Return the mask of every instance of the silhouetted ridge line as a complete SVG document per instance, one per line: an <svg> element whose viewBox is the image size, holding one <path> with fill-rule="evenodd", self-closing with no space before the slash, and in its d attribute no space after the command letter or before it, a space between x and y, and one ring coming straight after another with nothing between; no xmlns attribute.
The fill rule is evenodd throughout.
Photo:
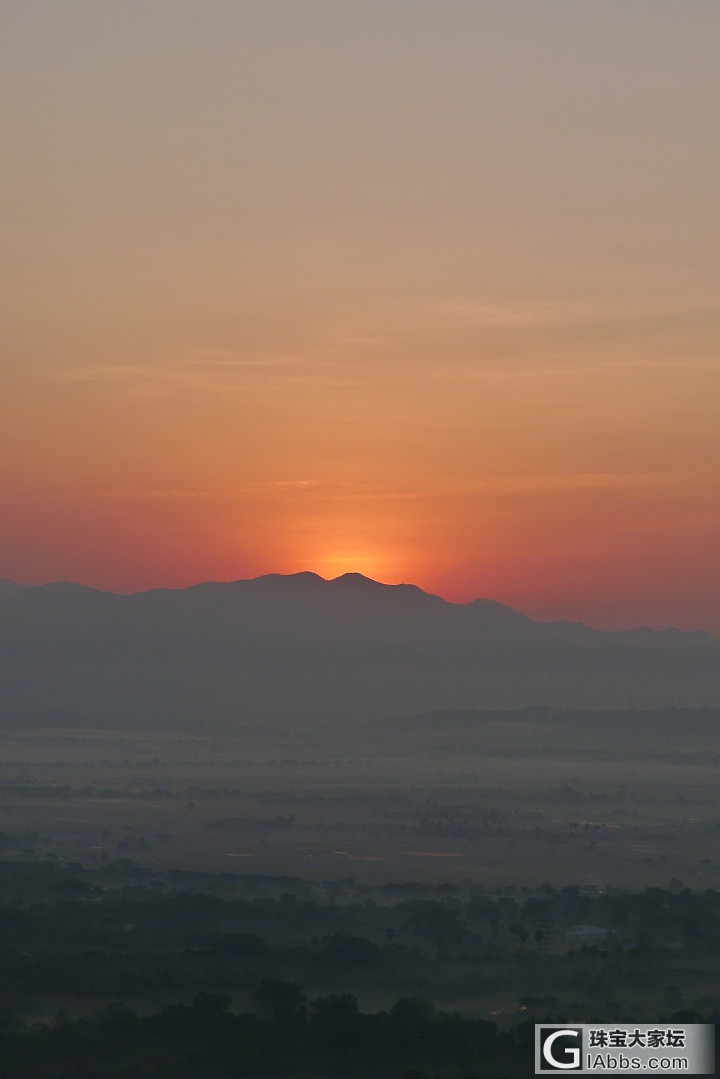
<svg viewBox="0 0 720 1079"><path fill-rule="evenodd" d="M79 714L102 725L150 725L175 729L294 724L301 730L325 727L341 730L376 717L411 715L440 709L505 710L534 706L587 711L720 706L720 640L708 634L640 630L609 633L570 623L541 623L489 599L456 605L411 585L385 585L358 574L344 574L330 582L310 572L119 595L64 582L17 589L0 602L0 711Z"/></svg>

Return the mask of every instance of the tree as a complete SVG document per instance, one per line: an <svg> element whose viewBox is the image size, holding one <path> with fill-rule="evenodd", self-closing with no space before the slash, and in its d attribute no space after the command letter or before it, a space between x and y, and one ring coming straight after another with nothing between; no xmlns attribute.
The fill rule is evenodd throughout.
<svg viewBox="0 0 720 1079"><path fill-rule="evenodd" d="M296 983L290 983L277 980L262 980L253 993L253 1001L259 1013L265 1017L279 1022L298 1021L305 1021L307 1014L307 1002L302 988Z"/></svg>

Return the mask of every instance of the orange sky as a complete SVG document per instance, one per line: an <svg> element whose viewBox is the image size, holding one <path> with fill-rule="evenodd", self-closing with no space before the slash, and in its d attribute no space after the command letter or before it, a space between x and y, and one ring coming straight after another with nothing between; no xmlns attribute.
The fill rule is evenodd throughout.
<svg viewBox="0 0 720 1079"><path fill-rule="evenodd" d="M120 591L310 569L329 577L353 569L388 582L410 581L455 600L489 596L541 618L571 618L610 628L642 624L720 630L720 383L718 285L720 136L717 121L719 6L699 0L520 4L507 0L364 0L359 4L320 0L183 0L98 5L91 0L10 0L0 13L4 91L15 108L6 132L3 316L0 576L31 582L65 578Z"/></svg>

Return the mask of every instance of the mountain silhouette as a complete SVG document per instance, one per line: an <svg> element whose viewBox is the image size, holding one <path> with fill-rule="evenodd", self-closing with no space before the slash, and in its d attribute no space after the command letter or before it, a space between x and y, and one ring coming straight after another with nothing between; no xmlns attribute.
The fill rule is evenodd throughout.
<svg viewBox="0 0 720 1079"><path fill-rule="evenodd" d="M636 630L611 633L568 622L542 623L488 599L457 605L410 585L385 585L353 573L328 581L310 572L120 595L65 582L30 587L3 581L0 590L0 714L81 715L90 725L207 731L278 724L342 727L377 717L414 714L446 709L495 710L537 707L596 710L720 707L720 639L706 632Z"/></svg>

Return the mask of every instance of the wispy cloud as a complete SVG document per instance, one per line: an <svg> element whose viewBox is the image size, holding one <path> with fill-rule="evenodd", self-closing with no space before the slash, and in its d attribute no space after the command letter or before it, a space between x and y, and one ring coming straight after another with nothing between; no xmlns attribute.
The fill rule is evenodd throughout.
<svg viewBox="0 0 720 1079"><path fill-rule="evenodd" d="M74 496L83 499L90 497L107 500L154 501L169 500L206 500L227 497L230 492L227 487L195 488L172 486L111 485L104 487L84 487L80 486L69 492L65 492L65 497Z"/></svg>
<svg viewBox="0 0 720 1079"><path fill-rule="evenodd" d="M714 302L700 308L688 305L686 298L678 296L637 296L637 290L630 289L627 295L605 295L565 296L554 298L525 298L507 302L464 295L448 296L429 305L430 314L468 327L505 328L536 328L600 322L607 323L647 323L647 321L718 316L720 307Z"/></svg>
<svg viewBox="0 0 720 1079"><path fill-rule="evenodd" d="M153 379L158 377L158 368L149 365L107 363L103 364L80 365L62 369L53 373L53 377L56 381L67 382L96 382L101 383L124 382L131 382L140 379Z"/></svg>
<svg viewBox="0 0 720 1079"><path fill-rule="evenodd" d="M432 502L513 496L530 496L588 491L626 492L635 491L691 490L706 491L712 483L720 488L720 472L716 475L689 471L670 472L591 472L488 474L471 477L436 477L421 484L405 487L379 483L352 484L313 478L294 478L267 480L244 484L227 483L203 487L170 485L116 485L75 489L65 493L69 497L143 502L166 501L214 501L228 503L252 502L281 503L289 499L298 503L356 505Z"/></svg>
<svg viewBox="0 0 720 1079"><path fill-rule="evenodd" d="M200 353L176 359L145 363L100 362L67 366L53 371L50 377L55 381L71 384L92 384L145 393L184 390L231 393L234 388L245 391L252 386L261 386L263 373L274 387L285 378L289 381L307 377L331 375L338 364L314 355L303 356L295 354L267 355L244 355L222 350L201 350Z"/></svg>
<svg viewBox="0 0 720 1079"><path fill-rule="evenodd" d="M509 494L535 494L545 492L576 492L586 490L642 490L700 486L707 487L708 474L683 471L671 472L580 472L565 472L502 474L489 474L470 477L438 477L410 488L378 483L357 484L318 480L289 480L267 481L235 489L235 494L247 494L272 499L286 495L309 496L313 501L359 503L433 500Z"/></svg>
<svg viewBox="0 0 720 1079"><path fill-rule="evenodd" d="M312 356L295 353L266 355L258 354L243 354L231 349L221 349L200 347L193 350L195 354L184 362L192 369L272 369L304 370L327 366L323 362Z"/></svg>

